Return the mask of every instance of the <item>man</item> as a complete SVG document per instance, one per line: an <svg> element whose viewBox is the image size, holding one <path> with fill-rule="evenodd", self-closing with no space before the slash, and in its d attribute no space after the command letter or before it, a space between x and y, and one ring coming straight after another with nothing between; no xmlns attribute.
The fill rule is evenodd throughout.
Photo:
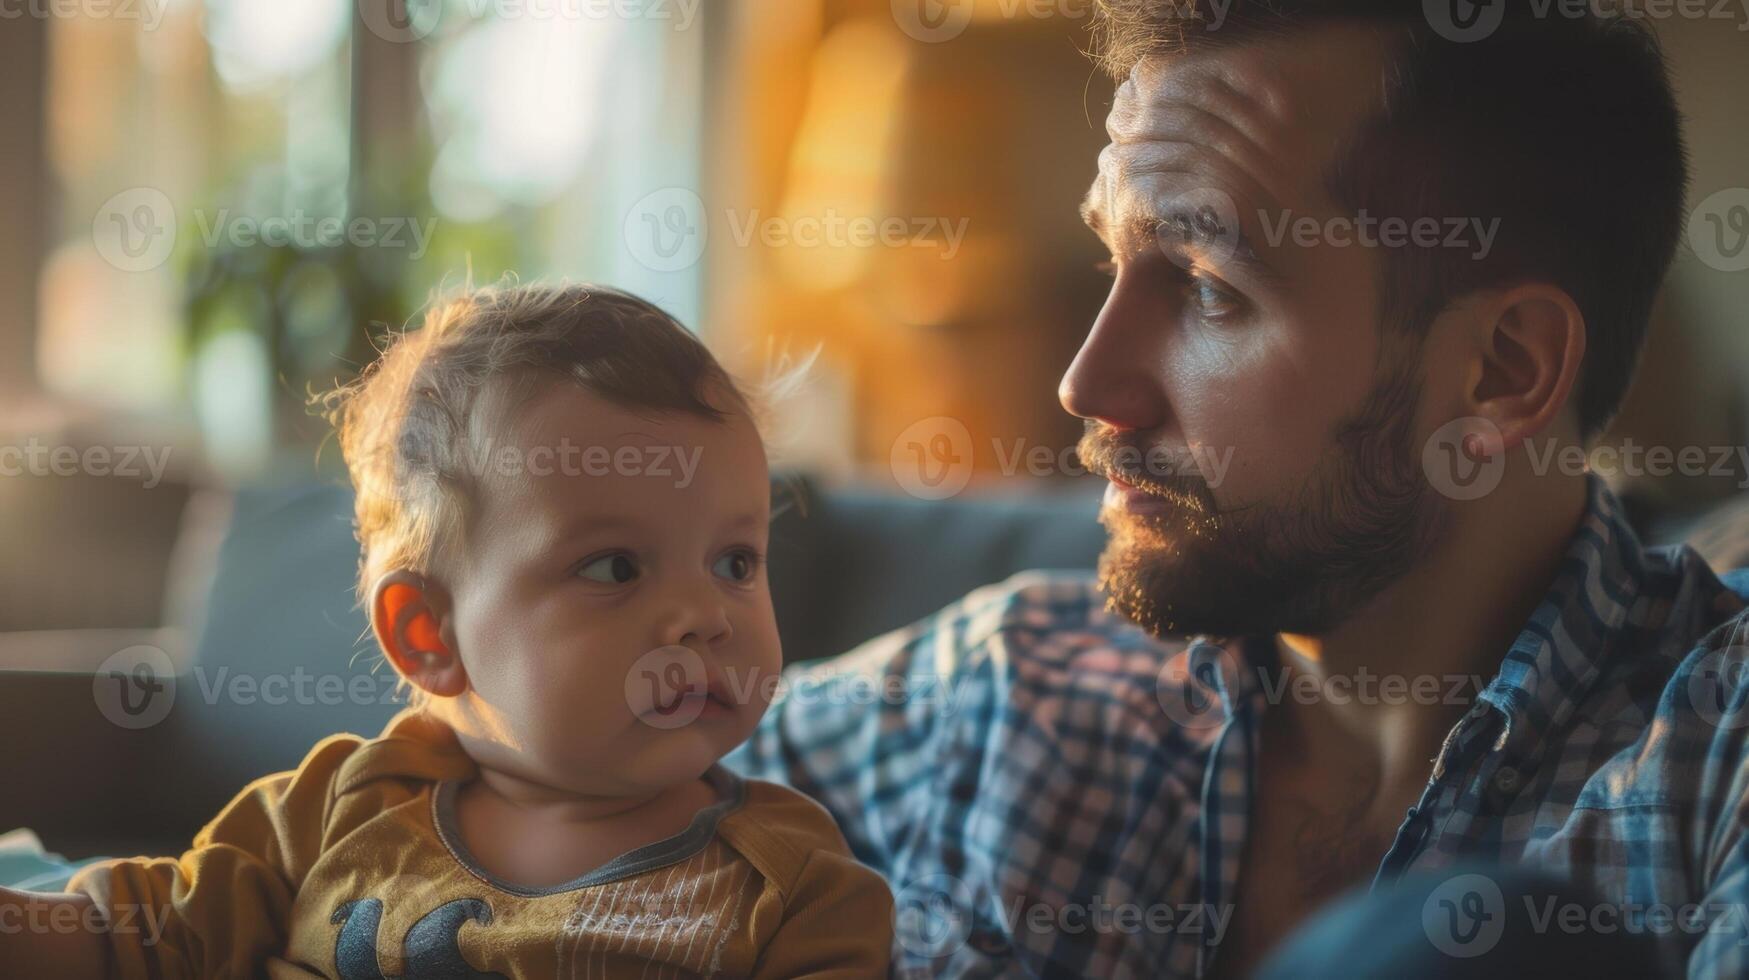
<svg viewBox="0 0 1749 980"><path fill-rule="evenodd" d="M1113 290L1059 389L1064 407L1087 421L1082 458L1111 482L1101 516L1110 536L1097 581L1032 573L977 592L928 621L788 678L787 694L730 764L801 787L829 806L861 859L887 873L899 895L901 968L914 976L1242 976L1310 914L1344 891L1474 861L1543 868L1608 902L1620 929L1645 931L1667 964L1707 976L1749 971L1749 856L1745 852L1743 600L1689 550L1643 551L1605 485L1570 463L1616 411L1680 230L1686 169L1677 115L1659 50L1635 23L1491 4L1492 25L1439 19L1436 4L1304 2L1205 4L1103 0L1098 55L1121 81L1084 217L1112 250ZM1428 950L1461 960L1504 914L1499 888L1467 880L1426 902ZM1669 929L1645 922L1648 907L1703 910Z"/></svg>

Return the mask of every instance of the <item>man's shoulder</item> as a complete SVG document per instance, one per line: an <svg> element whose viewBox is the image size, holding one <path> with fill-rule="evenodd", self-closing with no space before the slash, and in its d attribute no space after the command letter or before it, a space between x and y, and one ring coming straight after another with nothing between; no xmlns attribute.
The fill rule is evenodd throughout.
<svg viewBox="0 0 1749 980"><path fill-rule="evenodd" d="M1708 588L1677 602L1646 645L1614 657L1566 728L1566 751L1592 758L1583 785L1573 785L1575 806L1608 808L1635 802L1655 802L1712 811L1734 808L1746 789L1744 763L1749 760L1749 610L1742 604L1749 576L1724 576L1727 588Z"/></svg>
<svg viewBox="0 0 1749 980"><path fill-rule="evenodd" d="M1647 551L1661 570L1648 580L1662 585L1642 592L1629 614L1632 630L1624 635L1632 638L1608 658L1581 718L1604 723L1622 712L1662 719L1664 724L1695 718L1709 721L1723 702L1739 702L1749 687L1728 665L1741 663L1749 650L1749 572L1739 571L1716 574L1701 556L1688 547L1673 546Z"/></svg>

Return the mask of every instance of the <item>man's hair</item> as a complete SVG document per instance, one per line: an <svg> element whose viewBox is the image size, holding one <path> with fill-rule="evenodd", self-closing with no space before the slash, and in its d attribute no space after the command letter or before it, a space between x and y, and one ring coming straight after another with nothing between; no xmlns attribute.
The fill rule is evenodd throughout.
<svg viewBox="0 0 1749 980"><path fill-rule="evenodd" d="M1549 282L1569 292L1585 319L1588 345L1576 398L1581 433L1589 439L1607 427L1628 387L1656 297L1680 237L1688 165L1677 110L1660 47L1649 31L1628 17L1570 16L1556 3L1539 19L1533 5L1501 0L1498 27L1480 39L1456 42L1439 33L1413 0L1234 0L1220 20L1208 0L1098 0L1095 58L1118 79L1146 58L1294 35L1299 30L1345 22L1371 24L1400 33L1400 42L1384 73L1382 108L1353 135L1324 179L1338 204L1374 217L1499 219L1496 241L1483 260L1467 249L1407 246L1385 252L1379 285L1382 320L1420 336L1449 303L1474 290L1531 281Z"/></svg>
<svg viewBox="0 0 1749 980"><path fill-rule="evenodd" d="M591 285L511 286L467 289L430 305L420 328L388 337L382 354L356 380L317 397L334 427L356 492L355 530L361 548L357 592L364 603L379 575L399 567L426 574L443 565L462 542L483 473L477 462L488 457L517 408L551 383L569 383L621 407L723 420L732 412L753 413L745 396L699 339L659 308L626 293Z"/></svg>

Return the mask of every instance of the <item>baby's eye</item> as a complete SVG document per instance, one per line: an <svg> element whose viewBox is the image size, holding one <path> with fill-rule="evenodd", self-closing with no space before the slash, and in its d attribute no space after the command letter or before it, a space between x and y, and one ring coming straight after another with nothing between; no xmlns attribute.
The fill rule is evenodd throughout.
<svg viewBox="0 0 1749 980"><path fill-rule="evenodd" d="M581 577L605 584L625 584L636 578L638 571L636 564L629 555L622 553L614 553L599 557L588 562L579 569L578 573Z"/></svg>
<svg viewBox="0 0 1749 980"><path fill-rule="evenodd" d="M736 549L722 555L713 566L714 573L737 582L743 583L752 580L757 569L760 556L748 549Z"/></svg>

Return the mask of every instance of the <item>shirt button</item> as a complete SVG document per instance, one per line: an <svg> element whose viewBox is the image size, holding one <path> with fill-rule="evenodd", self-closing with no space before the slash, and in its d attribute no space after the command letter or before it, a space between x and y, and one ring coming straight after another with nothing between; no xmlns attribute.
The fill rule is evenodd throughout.
<svg viewBox="0 0 1749 980"><path fill-rule="evenodd" d="M1492 787L1496 794L1503 797L1512 795L1521 787L1522 774L1515 768L1511 766L1502 766L1494 774L1492 778Z"/></svg>
<svg viewBox="0 0 1749 980"><path fill-rule="evenodd" d="M1007 956L1012 952L1012 948L1008 941L1000 934L987 932L974 932L969 941L971 946L978 952L986 956L997 957Z"/></svg>

